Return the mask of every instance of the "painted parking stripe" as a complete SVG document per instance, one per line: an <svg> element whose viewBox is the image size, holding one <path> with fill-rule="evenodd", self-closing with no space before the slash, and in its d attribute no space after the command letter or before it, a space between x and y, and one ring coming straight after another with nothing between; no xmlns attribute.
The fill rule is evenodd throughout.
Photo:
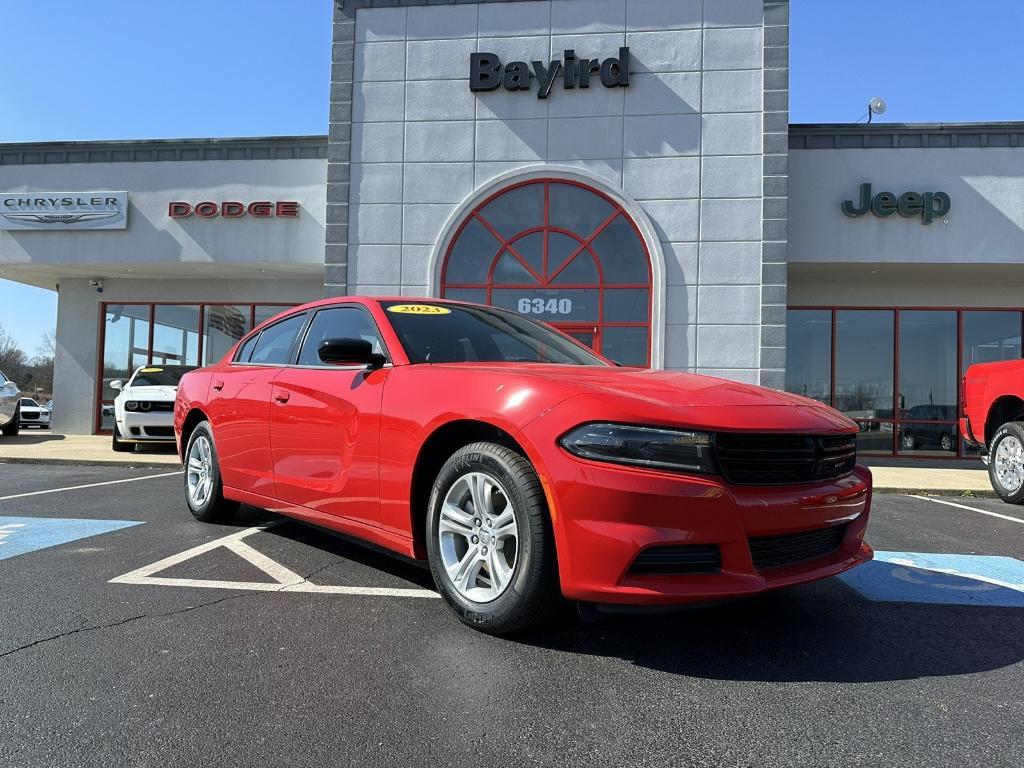
<svg viewBox="0 0 1024 768"><path fill-rule="evenodd" d="M141 521L16 517L0 517L0 560L85 538L141 524Z"/></svg>
<svg viewBox="0 0 1024 768"><path fill-rule="evenodd" d="M884 551L876 551L874 560L841 575L840 579L867 599L880 602L967 605L1024 608L1024 562L1011 557L997 556Z"/></svg>
<svg viewBox="0 0 1024 768"><path fill-rule="evenodd" d="M0 501L4 501L34 496L98 487L167 477L182 474L183 470L177 470L173 472L108 481L72 486L42 490L4 496L0 497Z"/></svg>
<svg viewBox="0 0 1024 768"><path fill-rule="evenodd" d="M932 502L982 514L1005 520L1024 524L1024 519L1010 516L945 500L914 494L908 494L910 497Z"/></svg>
<svg viewBox="0 0 1024 768"><path fill-rule="evenodd" d="M431 590L416 588L395 588L319 585L311 582L255 549L242 540L281 523L275 522L265 525L245 529L168 557L110 580L110 583L122 584L190 587L275 592L298 592L330 594L422 598L440 598L439 594ZM157 575L175 565L219 548L226 548L244 559L268 575L274 582L250 582L166 577Z"/></svg>

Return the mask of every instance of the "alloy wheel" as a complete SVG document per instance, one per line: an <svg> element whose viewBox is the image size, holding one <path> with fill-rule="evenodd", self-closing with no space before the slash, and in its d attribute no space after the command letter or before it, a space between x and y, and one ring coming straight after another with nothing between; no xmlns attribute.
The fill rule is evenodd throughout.
<svg viewBox="0 0 1024 768"><path fill-rule="evenodd" d="M1012 435L1007 435L998 444L993 461L996 476L1003 489L1009 493L1015 493L1024 483L1024 448L1018 438Z"/></svg>
<svg viewBox="0 0 1024 768"><path fill-rule="evenodd" d="M518 551L518 525L515 510L507 492L495 478L485 472L475 471L460 476L449 489L442 504L438 521L438 537L444 570L451 584L462 597L474 603L485 603L497 599L509 586L516 566Z"/></svg>
<svg viewBox="0 0 1024 768"><path fill-rule="evenodd" d="M194 507L199 508L210 498L213 485L213 463L211 446L207 437L201 434L195 438L190 447L187 460L186 477L187 492Z"/></svg>

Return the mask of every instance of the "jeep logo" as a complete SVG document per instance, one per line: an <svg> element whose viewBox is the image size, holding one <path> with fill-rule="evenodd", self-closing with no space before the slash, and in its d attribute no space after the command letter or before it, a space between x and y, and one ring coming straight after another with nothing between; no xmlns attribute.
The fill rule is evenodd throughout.
<svg viewBox="0 0 1024 768"><path fill-rule="evenodd" d="M470 90L474 92L493 91L502 86L508 91L531 90L535 79L538 84L537 98L542 99L548 98L556 80L560 75L565 89L589 89L592 77L598 79L606 88L629 87L629 47L620 47L618 58L611 57L602 61L586 58L578 58L572 48L564 51L564 60L552 60L549 65L537 60L531 62L532 66L523 61L513 61L503 66L498 54L483 52L470 54Z"/></svg>
<svg viewBox="0 0 1024 768"><path fill-rule="evenodd" d="M878 217L888 217L895 213L904 218L920 217L923 224L930 224L934 219L943 217L951 210L951 197L943 191L921 193L915 192L905 192L897 197L894 193L885 191L872 195L872 184L863 182L860 187L860 198L856 206L852 200L847 200L842 203L842 212L849 217L860 217L870 212Z"/></svg>

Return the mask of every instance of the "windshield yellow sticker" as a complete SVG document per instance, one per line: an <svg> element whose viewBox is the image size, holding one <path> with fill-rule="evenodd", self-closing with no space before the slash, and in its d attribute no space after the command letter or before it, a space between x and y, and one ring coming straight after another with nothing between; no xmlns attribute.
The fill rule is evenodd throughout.
<svg viewBox="0 0 1024 768"><path fill-rule="evenodd" d="M140 373L154 373L163 372L163 369L158 367L148 367L140 370Z"/></svg>
<svg viewBox="0 0 1024 768"><path fill-rule="evenodd" d="M427 315L444 315L452 313L448 308L435 305L409 304L402 304L388 307L387 311L394 313L404 314Z"/></svg>

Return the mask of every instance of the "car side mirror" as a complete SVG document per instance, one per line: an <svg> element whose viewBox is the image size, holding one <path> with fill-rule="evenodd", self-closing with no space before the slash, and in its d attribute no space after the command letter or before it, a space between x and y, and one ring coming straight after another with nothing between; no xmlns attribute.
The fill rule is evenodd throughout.
<svg viewBox="0 0 1024 768"><path fill-rule="evenodd" d="M111 389L120 391L123 387L123 383L122 380L113 380L108 385Z"/></svg>
<svg viewBox="0 0 1024 768"><path fill-rule="evenodd" d="M386 361L385 356L374 352L372 343L363 339L347 338L331 338L322 340L318 347L318 356L322 362L332 365L364 365L374 368L381 368Z"/></svg>

